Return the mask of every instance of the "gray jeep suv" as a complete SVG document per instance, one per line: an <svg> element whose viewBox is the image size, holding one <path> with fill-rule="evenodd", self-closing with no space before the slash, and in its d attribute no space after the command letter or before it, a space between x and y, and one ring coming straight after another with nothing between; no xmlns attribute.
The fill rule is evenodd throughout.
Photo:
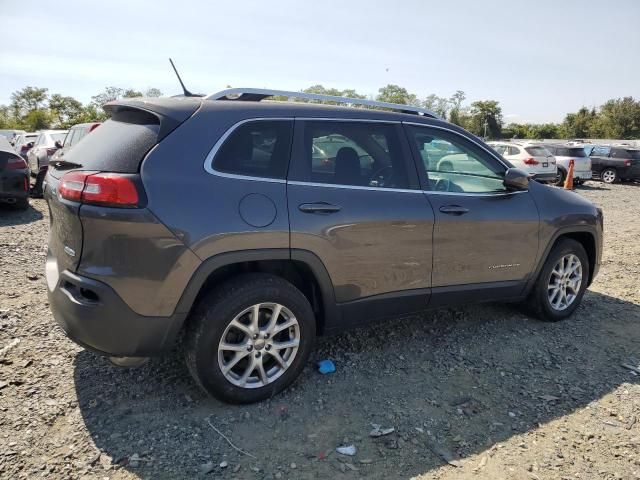
<svg viewBox="0 0 640 480"><path fill-rule="evenodd" d="M149 357L170 350L179 338L194 379L209 393L228 402L252 402L267 398L289 385L303 369L317 337L344 328L432 308L483 301L518 301L543 320L560 320L572 314L598 270L602 248L602 212L575 193L529 181L527 174L515 169L475 136L418 108L353 99L250 89L233 89L205 97L126 99L105 105L112 117L48 169L45 192L51 219L46 275L50 305L56 320L72 340L89 349L111 357ZM377 106L386 110L261 100L277 95Z"/></svg>

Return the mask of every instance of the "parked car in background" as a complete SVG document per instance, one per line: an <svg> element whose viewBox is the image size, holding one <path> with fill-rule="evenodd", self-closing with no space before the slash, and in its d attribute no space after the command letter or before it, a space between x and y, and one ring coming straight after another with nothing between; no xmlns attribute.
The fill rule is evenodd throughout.
<svg viewBox="0 0 640 480"><path fill-rule="evenodd" d="M10 144L11 145L13 146L15 141L16 137L21 134L26 133L24 130L6 129L2 129L4 130L0 130L0 136L2 136L6 138Z"/></svg>
<svg viewBox="0 0 640 480"><path fill-rule="evenodd" d="M16 153L6 137L0 135L0 203L15 206L16 208L25 209L28 207L29 184L30 175L26 160Z"/></svg>
<svg viewBox="0 0 640 480"><path fill-rule="evenodd" d="M63 158L67 151L76 144L89 133L102 124L98 122L94 122L92 123L85 123L72 126L69 130L63 142L62 148L58 149L50 159L50 163Z"/></svg>
<svg viewBox="0 0 640 480"><path fill-rule="evenodd" d="M567 177L571 160L574 160L574 182L579 185L592 178L591 161L581 146L566 144L551 144L545 143L544 147L555 157L557 166L557 174L556 185L562 185Z"/></svg>
<svg viewBox="0 0 640 480"><path fill-rule="evenodd" d="M592 169L595 177L599 178L606 183L613 183L617 181L621 181L640 180L640 149L633 148L626 146L610 146L598 145L593 148L591 155Z"/></svg>
<svg viewBox="0 0 640 480"><path fill-rule="evenodd" d="M27 161L31 172L31 176L36 178L33 189L33 193L37 196L42 195L42 184L50 159L61 146L68 132L67 130L41 130L33 146L27 153Z"/></svg>
<svg viewBox="0 0 640 480"><path fill-rule="evenodd" d="M521 301L541 320L558 321L569 317L579 305L585 291L599 270L602 248L603 211L577 194L530 181L528 173L512 166L476 136L422 108L349 98L337 99L348 104L382 107L388 111L294 102L259 101L274 96L336 101L336 97L256 89L232 89L204 97L123 99L104 106L112 117L48 168L44 195L50 210L50 233L45 271L49 302L54 318L69 337L85 347L131 365L171 350L180 337L189 371L204 390L227 402L246 403L269 398L293 382L308 361L316 336L384 318L393 318L425 309L481 301ZM335 152L328 150L328 137L344 144Z"/></svg>
<svg viewBox="0 0 640 480"><path fill-rule="evenodd" d="M14 150L21 156L26 159L28 151L32 148L39 134L37 133L24 133L18 135L15 140L14 145Z"/></svg>
<svg viewBox="0 0 640 480"><path fill-rule="evenodd" d="M488 144L514 166L522 169L530 173L535 180L546 183L553 183L557 182L557 172L556 161L552 154L539 143L523 142L509 141L511 142L488 142Z"/></svg>

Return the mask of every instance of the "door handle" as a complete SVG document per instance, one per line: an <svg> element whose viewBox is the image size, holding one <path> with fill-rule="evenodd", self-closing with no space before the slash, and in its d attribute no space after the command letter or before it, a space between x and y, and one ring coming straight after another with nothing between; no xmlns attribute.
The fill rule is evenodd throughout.
<svg viewBox="0 0 640 480"><path fill-rule="evenodd" d="M441 206L439 210L441 212L450 215L455 215L457 216L462 215L469 212L469 209L456 205L447 205L445 206Z"/></svg>
<svg viewBox="0 0 640 480"><path fill-rule="evenodd" d="M319 202L317 203L304 203L299 205L299 210L305 213L319 213L324 214L333 213L337 212L341 210L341 206L331 204L323 202Z"/></svg>

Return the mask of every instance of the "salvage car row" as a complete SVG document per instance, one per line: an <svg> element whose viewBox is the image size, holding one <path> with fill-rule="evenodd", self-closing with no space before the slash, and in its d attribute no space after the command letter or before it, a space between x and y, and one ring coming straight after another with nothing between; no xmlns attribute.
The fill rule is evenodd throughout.
<svg viewBox="0 0 640 480"><path fill-rule="evenodd" d="M563 143L550 143L531 140L502 140L487 142L491 147L514 166L526 171L537 181L561 186L565 183L572 161L574 166L573 177L574 183L580 185L591 179L599 179L606 183L640 180L640 149L625 145L596 145L573 142ZM0 130L0 142L7 138L10 144L0 148L3 156L0 160L0 203L7 203L26 209L28 204L26 199L30 193L35 196L42 196L43 183L49 163L60 160L69 149L101 124L96 122L75 125L68 130L43 130L32 133L19 130ZM333 161L331 151L340 148L343 138L328 138L325 147L318 146L313 158L326 167ZM432 158L457 154L435 141L430 154ZM23 168L22 163L17 160L10 162L4 159L14 151L28 163ZM33 179L33 185L15 180L16 175L22 176L26 168L27 179Z"/></svg>
<svg viewBox="0 0 640 480"><path fill-rule="evenodd" d="M16 130L0 130L0 203L10 204L20 208L28 208L28 195L41 196L43 183L49 164L62 159L65 153L85 136L99 126L98 122L75 125L68 130L42 130L32 133ZM30 185L33 178L34 184ZM23 176L27 181L22 180Z"/></svg>

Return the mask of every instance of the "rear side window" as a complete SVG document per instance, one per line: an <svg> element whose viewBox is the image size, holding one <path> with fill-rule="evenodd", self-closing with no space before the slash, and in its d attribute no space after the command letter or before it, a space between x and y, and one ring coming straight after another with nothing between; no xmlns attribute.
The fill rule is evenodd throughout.
<svg viewBox="0 0 640 480"><path fill-rule="evenodd" d="M623 158L628 159L632 158L636 159L640 158L640 151L631 150L616 148L615 148L611 150L611 157L614 158Z"/></svg>
<svg viewBox="0 0 640 480"><path fill-rule="evenodd" d="M520 154L520 152L519 148L511 146L509 146L508 149L508 155L516 155Z"/></svg>
<svg viewBox="0 0 640 480"><path fill-rule="evenodd" d="M74 146L65 156L65 160L81 164L84 170L92 170L122 173L134 173L138 172L140 164L147 152L157 143L159 127L159 121L155 116L147 112L139 110L124 110L118 112L109 120L105 122L83 141L78 143L74 141Z"/></svg>
<svg viewBox="0 0 640 480"><path fill-rule="evenodd" d="M405 161L396 126L387 124L362 122L322 121L307 121L305 125L304 134L305 168L312 183L316 183L385 188L408 189L408 180Z"/></svg>
<svg viewBox="0 0 640 480"><path fill-rule="evenodd" d="M536 156L541 157L545 157L549 156L549 153L546 148L542 147L527 147L525 148L526 152L535 157Z"/></svg>
<svg viewBox="0 0 640 480"><path fill-rule="evenodd" d="M559 156L570 157L585 157L587 156L583 148L579 147L557 147L555 155Z"/></svg>
<svg viewBox="0 0 640 480"><path fill-rule="evenodd" d="M213 162L213 168L219 172L256 177L282 179L286 178L291 146L293 122L285 120L269 120L267 121L253 121L243 124L236 128L226 140L218 151Z"/></svg>

